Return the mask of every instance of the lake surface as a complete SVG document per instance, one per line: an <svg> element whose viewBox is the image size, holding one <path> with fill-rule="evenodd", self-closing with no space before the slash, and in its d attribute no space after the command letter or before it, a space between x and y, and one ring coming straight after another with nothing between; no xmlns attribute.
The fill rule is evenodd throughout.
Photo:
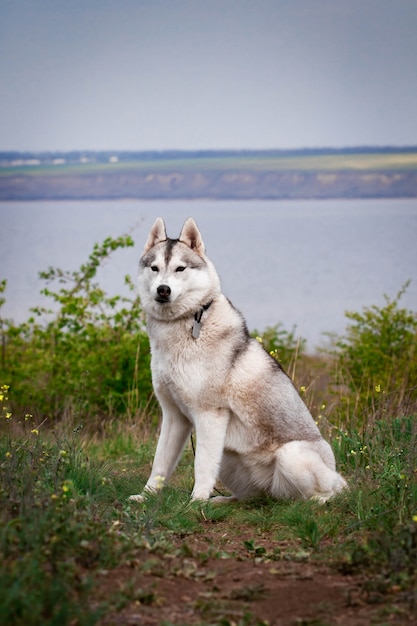
<svg viewBox="0 0 417 626"><path fill-rule="evenodd" d="M131 231L136 243L135 248L116 252L100 273L101 284L112 294L124 293L123 278L126 273L136 277L138 260L151 225L157 216L165 217L169 237L178 237L183 221L189 216L194 216L202 232L208 254L214 262L221 277L224 292L243 313L250 329L261 330L280 321L288 331L297 326L296 333L308 339L309 348L325 343L324 332L344 333L347 322L345 310L361 311L366 306L384 304L383 293L393 298L408 279L413 280L402 300L403 306L417 311L417 199L397 200L262 201L113 201L0 203L0 279L8 278L8 285L2 315L19 322L27 319L30 307L50 302L38 293L44 284L38 277L38 272L51 266L74 271L88 258L94 244L109 236L116 237Z"/></svg>

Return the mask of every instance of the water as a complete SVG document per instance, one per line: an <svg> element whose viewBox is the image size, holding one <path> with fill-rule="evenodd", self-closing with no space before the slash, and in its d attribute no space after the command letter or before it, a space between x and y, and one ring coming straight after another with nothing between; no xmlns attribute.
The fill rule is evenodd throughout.
<svg viewBox="0 0 417 626"><path fill-rule="evenodd" d="M342 333L346 327L345 310L361 311L364 306L384 304L383 293L393 298L407 279L413 280L402 301L404 306L417 311L417 199L405 200L251 201L244 202L226 201L133 201L0 203L0 277L8 280L3 316L19 321L26 320L31 306L49 303L39 292L44 283L38 279L38 272L51 266L74 271L86 260L94 244L109 236L116 237L131 230L136 243L134 248L117 252L101 271L100 279L111 294L122 293L124 274L136 275L137 263L150 227L157 216L164 216L170 237L177 237L185 217L194 216L201 230L208 254L218 269L225 293L246 317L249 328L261 330L280 321L288 331L295 325L297 334L307 338L310 349L325 342L324 332Z"/></svg>

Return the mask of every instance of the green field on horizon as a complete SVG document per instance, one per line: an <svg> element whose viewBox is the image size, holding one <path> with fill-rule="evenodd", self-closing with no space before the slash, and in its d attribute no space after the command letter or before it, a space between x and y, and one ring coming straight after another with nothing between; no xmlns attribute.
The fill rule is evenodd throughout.
<svg viewBox="0 0 417 626"><path fill-rule="evenodd" d="M371 153L349 153L305 155L257 155L227 155L223 156L216 153L212 156L192 157L188 156L156 159L150 160L146 158L126 161L48 164L30 165L25 163L7 166L0 169L0 177L20 175L30 176L83 175L146 171L152 173L167 171L257 171L352 171L361 172L368 171L413 170L417 169L417 152L403 152L391 153L381 152Z"/></svg>

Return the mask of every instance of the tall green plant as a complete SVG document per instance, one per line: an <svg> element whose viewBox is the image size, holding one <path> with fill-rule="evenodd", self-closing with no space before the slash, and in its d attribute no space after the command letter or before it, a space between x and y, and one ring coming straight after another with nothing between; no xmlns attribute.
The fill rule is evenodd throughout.
<svg viewBox="0 0 417 626"><path fill-rule="evenodd" d="M362 312L347 312L346 316L352 323L347 327L346 334L335 341L336 354L334 377L337 384L342 386L342 395L347 387L355 396L355 411L365 416L370 407L374 410L381 409L391 413L394 409L394 394L401 404L407 399L415 399L417 395L417 314L400 306L400 300L409 285L408 281L393 300L385 295L385 305L381 307L375 306L365 307Z"/></svg>
<svg viewBox="0 0 417 626"><path fill-rule="evenodd" d="M96 281L97 271L104 260L117 250L134 245L131 236L123 236L115 239L107 237L102 244L96 244L87 261L76 271L68 272L50 267L39 275L48 284L41 292L53 301L53 308L36 307L28 321L18 325L3 320L3 356L1 368L2 380L13 387L14 395L23 410L37 411L53 419L60 418L68 411L77 416L110 415L135 412L146 407L152 394L149 363L149 343L144 329L139 297L133 293L134 287L130 276L124 277L131 296L109 296Z"/></svg>

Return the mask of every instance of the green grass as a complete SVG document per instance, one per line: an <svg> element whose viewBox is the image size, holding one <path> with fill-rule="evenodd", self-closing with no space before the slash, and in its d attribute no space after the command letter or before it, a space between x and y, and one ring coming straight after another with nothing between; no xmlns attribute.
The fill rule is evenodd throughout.
<svg viewBox="0 0 417 626"><path fill-rule="evenodd" d="M277 502L266 498L225 506L189 504L194 459L189 448L185 453L172 484L140 505L128 503L127 496L140 490L145 481L153 454L154 436L135 447L123 429L98 438L75 432L57 437L29 421L17 425L14 416L2 420L0 452L1 483L0 504L0 622L9 624L95 624L106 611L116 611L134 598L138 590L125 588L121 597L119 590L97 603L90 603L101 572L130 562L140 548L143 568L160 568L159 562L153 561L153 553L172 553L174 537L182 537L182 551L185 568L192 550L192 537L204 534L207 524L227 526L229 535L239 536L243 529L253 537L240 541L248 556L260 560L321 560L344 572L359 573L381 591L396 586L407 591L417 583L417 482L416 477L417 430L415 414L376 422L368 433L344 432L334 440L338 464L348 479L351 488L323 506L314 502ZM200 560L228 554L224 552L200 553ZM261 545L267 536L268 548ZM144 561L143 550L149 554Z"/></svg>

